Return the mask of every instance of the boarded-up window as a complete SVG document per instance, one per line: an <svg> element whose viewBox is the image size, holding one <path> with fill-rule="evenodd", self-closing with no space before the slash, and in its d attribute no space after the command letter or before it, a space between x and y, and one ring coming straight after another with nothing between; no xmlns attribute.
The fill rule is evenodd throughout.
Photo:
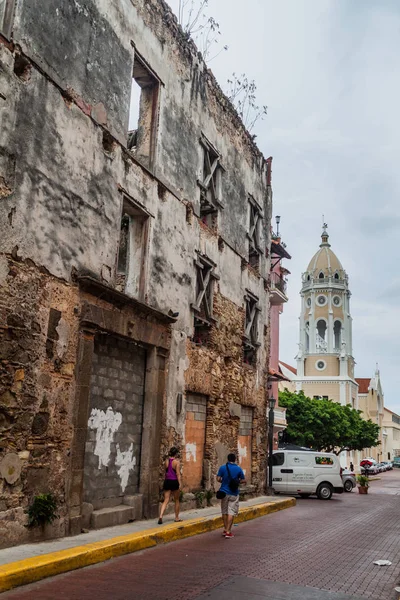
<svg viewBox="0 0 400 600"><path fill-rule="evenodd" d="M199 344L205 344L208 342L210 326L216 323L213 313L213 299L214 281L219 278L215 271L215 264L211 260L204 256L199 254L195 262L196 272L196 294L195 301L191 306L194 313L194 341Z"/></svg>
<svg viewBox="0 0 400 600"><path fill-rule="evenodd" d="M247 293L245 297L246 307L244 342L244 361L245 363L254 365L256 360L256 355L258 347L261 345L258 339L259 334L258 330L259 314L261 310L257 297L247 290Z"/></svg>
<svg viewBox="0 0 400 600"><path fill-rule="evenodd" d="M217 229L217 222L218 210L222 208L221 199L221 180L223 169L221 162L221 158L218 152L205 136L201 136L200 141L203 151L203 162L200 177L197 182L200 188L200 214L203 222L213 229Z"/></svg>
<svg viewBox="0 0 400 600"><path fill-rule="evenodd" d="M262 214L261 209L252 196L249 196L249 229L248 233L249 245L249 263L253 268L259 269L260 263L260 256L262 252L261 245Z"/></svg>
<svg viewBox="0 0 400 600"><path fill-rule="evenodd" d="M205 396L188 394L186 404L185 448L183 455L183 486L185 491L194 491L202 489L203 485L203 467L206 433L206 423L207 399Z"/></svg>

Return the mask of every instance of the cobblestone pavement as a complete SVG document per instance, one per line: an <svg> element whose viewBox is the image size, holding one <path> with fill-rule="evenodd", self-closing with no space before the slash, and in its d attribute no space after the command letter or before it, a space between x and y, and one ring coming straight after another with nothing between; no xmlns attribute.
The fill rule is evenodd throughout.
<svg viewBox="0 0 400 600"><path fill-rule="evenodd" d="M225 540L217 531L116 559L100 565L80 570L3 594L1 600L52 600L56 598L71 600L129 600L187 600L195 598L237 575L336 592L346 595L378 600L391 600L395 598L394 588L400 580L400 469L381 474L381 480L372 482L369 495L359 495L356 490L349 494L336 495L329 501L314 499L299 499L296 507L234 527L235 539ZM372 564L376 559L389 559L393 566L381 567ZM296 598L292 594L278 597Z"/></svg>

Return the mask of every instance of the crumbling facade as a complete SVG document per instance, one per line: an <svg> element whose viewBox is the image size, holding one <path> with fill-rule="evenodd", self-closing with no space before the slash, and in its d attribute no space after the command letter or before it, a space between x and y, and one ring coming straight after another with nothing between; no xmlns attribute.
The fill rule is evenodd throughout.
<svg viewBox="0 0 400 600"><path fill-rule="evenodd" d="M59 518L44 534L55 537L157 514L163 456L172 443L181 447L184 491L214 489L216 469L230 450L238 451L252 494L262 493L265 481L267 368L269 355L269 261L271 208L270 161L265 160L191 42L187 40L164 0L124 0L42 1L40 20L35 0L5 0L0 9L0 546L41 538L43 531L27 530L25 510L37 493L52 492L57 498Z"/></svg>

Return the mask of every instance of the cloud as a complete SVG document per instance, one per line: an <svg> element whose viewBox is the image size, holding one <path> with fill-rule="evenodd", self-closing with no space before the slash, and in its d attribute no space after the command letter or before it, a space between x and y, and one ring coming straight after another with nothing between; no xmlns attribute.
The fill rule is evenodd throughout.
<svg viewBox="0 0 400 600"><path fill-rule="evenodd" d="M244 6L242 0L209 0L210 12L220 24L222 42L230 48L209 64L223 87L231 72L244 73L257 83L259 104L268 104L268 117L256 125L257 143L266 156L273 155L274 214L280 214L282 235L293 258L287 265L291 272L288 291L290 299L281 317L281 359L290 363L297 352L301 275L320 242L322 213L328 223L332 246L349 275L352 294L353 337L357 377L373 376L377 360L381 369L386 405L400 413L400 384L399 315L396 304L399 297L399 263L398 235L400 220L400 120L398 116L400 101L399 59L400 53L400 13L398 0L351 2L344 0L248 0Z"/></svg>

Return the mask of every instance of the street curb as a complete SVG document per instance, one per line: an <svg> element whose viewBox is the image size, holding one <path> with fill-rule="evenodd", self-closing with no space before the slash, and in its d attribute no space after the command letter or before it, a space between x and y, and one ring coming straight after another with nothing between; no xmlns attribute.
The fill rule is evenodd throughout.
<svg viewBox="0 0 400 600"><path fill-rule="evenodd" d="M2 592L56 575L98 563L120 556L174 541L214 530L222 527L222 516L215 516L209 518L205 517L193 519L179 523L174 523L123 536L116 537L106 540L76 547L26 559L0 566L0 592ZM294 506L297 502L293 497L274 502L270 502L243 508L239 512L236 522L240 523Z"/></svg>

